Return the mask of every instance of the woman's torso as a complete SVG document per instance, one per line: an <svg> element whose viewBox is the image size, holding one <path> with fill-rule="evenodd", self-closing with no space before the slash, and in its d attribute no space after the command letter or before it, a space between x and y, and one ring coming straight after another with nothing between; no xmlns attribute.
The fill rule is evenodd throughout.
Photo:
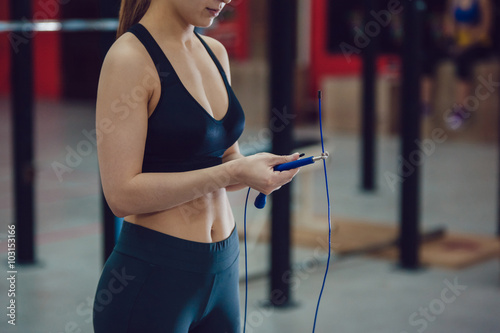
<svg viewBox="0 0 500 333"><path fill-rule="evenodd" d="M491 42L490 36L487 34L482 34L477 41L475 35L476 33L475 29L480 25L483 19L482 15L481 0L455 0L454 2L453 11L454 19L457 25L457 35L456 37L458 46L467 47L475 43L478 43L485 46L489 46Z"/></svg>
<svg viewBox="0 0 500 333"><path fill-rule="evenodd" d="M174 94L183 94L195 100L191 105L199 104L195 110L186 110L182 113L190 115L181 122L193 121L192 117L202 117L197 119L208 122L213 130L222 130L222 121L231 120L236 121L238 114L230 108L232 92L224 80L222 74L205 48L195 37L192 50L181 49L167 43L157 43L173 68L172 72L166 75L165 82L160 82L160 76L153 78L157 81L148 105L149 127L154 128L162 119L165 124L166 109L158 109L159 104L163 105L167 103L164 90L168 90ZM225 188L218 188L214 187L213 191L198 198L167 210L153 213L126 216L124 220L161 232L180 238L201 242L215 242L227 238L233 229L235 222ZM154 147L150 149L153 153L148 154L148 142L146 142L145 163L144 168L149 168L148 172L158 172L151 156L155 156ZM180 110L167 110L171 112L177 112L177 122ZM197 189L193 189L193 195L197 194ZM163 128L158 128L156 132L161 132ZM178 146L182 146L182 142L177 142ZM179 154L184 152L180 151L173 154ZM155 61L151 60L152 66Z"/></svg>
<svg viewBox="0 0 500 333"><path fill-rule="evenodd" d="M453 7L454 13L455 21L460 24L469 25L476 25L481 21L480 0L455 0L454 9Z"/></svg>

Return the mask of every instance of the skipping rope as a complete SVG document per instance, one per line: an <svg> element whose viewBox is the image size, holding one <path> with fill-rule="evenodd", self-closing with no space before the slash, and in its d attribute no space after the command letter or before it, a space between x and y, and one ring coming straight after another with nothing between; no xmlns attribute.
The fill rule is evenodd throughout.
<svg viewBox="0 0 500 333"><path fill-rule="evenodd" d="M315 331L319 308L325 285L328 273L331 256L331 214L328 181L326 163L325 158L323 158L323 165L325 181L328 212L328 255L326 268L321 289L319 295L315 313L312 331L314 333ZM248 199L251 188L249 188L246 197L244 212L244 246L245 268L245 297L244 316L243 333L246 333L247 312L248 300L248 266L247 243L247 223L246 219ZM322 127L321 104L322 95L320 90L318 92L319 118L320 133L322 152L322 156L328 156L324 148L324 141Z"/></svg>

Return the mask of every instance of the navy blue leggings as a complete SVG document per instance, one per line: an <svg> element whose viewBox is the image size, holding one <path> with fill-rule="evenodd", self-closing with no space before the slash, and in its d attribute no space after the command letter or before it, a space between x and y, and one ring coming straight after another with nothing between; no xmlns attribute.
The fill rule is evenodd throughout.
<svg viewBox="0 0 500 333"><path fill-rule="evenodd" d="M236 227L227 239L214 243L200 243L174 237L125 221L116 245L104 267L98 285L94 302L93 324L95 333L188 333L232 333L241 332L240 323L238 274L239 262L239 243Z"/></svg>

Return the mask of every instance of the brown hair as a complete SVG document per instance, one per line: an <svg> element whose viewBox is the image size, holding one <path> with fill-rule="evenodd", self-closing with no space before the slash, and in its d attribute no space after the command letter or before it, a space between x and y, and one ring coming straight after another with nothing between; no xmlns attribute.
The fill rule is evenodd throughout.
<svg viewBox="0 0 500 333"><path fill-rule="evenodd" d="M116 38L118 38L126 32L131 26L140 21L150 6L151 0L121 0L121 5L119 15L119 25Z"/></svg>

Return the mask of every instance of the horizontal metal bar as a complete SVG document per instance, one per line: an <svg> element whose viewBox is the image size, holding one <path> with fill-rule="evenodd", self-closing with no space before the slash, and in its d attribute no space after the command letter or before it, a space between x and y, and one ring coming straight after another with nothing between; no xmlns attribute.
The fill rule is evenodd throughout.
<svg viewBox="0 0 500 333"><path fill-rule="evenodd" d="M22 21L0 21L0 32L17 32L21 33L26 32L43 32L58 31L69 32L102 31L116 31L118 27L118 19L108 18L110 19L80 19L58 20L38 20L30 21L26 20Z"/></svg>

